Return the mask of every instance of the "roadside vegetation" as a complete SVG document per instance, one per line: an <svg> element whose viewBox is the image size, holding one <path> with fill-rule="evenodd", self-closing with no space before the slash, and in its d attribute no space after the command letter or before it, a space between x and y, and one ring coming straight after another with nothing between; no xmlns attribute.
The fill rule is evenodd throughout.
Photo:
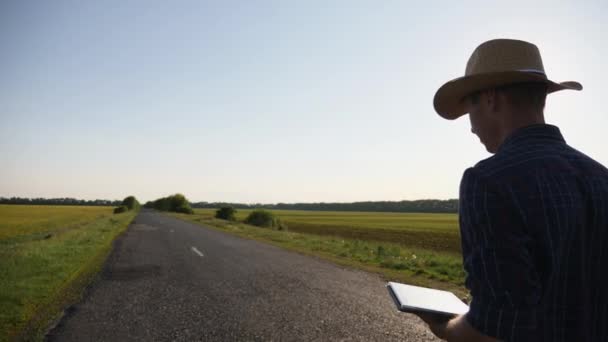
<svg viewBox="0 0 608 342"><path fill-rule="evenodd" d="M175 212L180 213L189 214L193 214L193 210L189 202L184 195L178 193L167 197L160 198L154 201L149 201L143 206L147 208L152 208L161 211Z"/></svg>
<svg viewBox="0 0 608 342"><path fill-rule="evenodd" d="M461 251L457 214L402 213L360 212L342 212L291 210L272 210L271 212L287 226L289 227L289 231L309 234L340 237L356 240L370 241L389 242L422 249L453 253L460 255ZM235 219L243 223L253 211L249 209L240 209L235 214ZM207 217L211 216L215 209L195 209L195 213Z"/></svg>
<svg viewBox="0 0 608 342"><path fill-rule="evenodd" d="M112 242L129 224L137 214L137 210L129 210L120 214L113 214L113 207L4 205L0 205L0 341L13 340L41 340L48 326L61 315L65 307L78 301L84 290L101 268L111 248Z"/></svg>
<svg viewBox="0 0 608 342"><path fill-rule="evenodd" d="M121 204L126 207L127 207L128 210L136 210L140 209L140 204L137 199L133 196L128 196L123 200Z"/></svg>
<svg viewBox="0 0 608 342"><path fill-rule="evenodd" d="M236 221L236 216L237 210L231 207L222 207L215 212L215 218L220 219L231 221Z"/></svg>
<svg viewBox="0 0 608 342"><path fill-rule="evenodd" d="M457 216L453 214L427 214L340 212L288 211L279 210L269 211L274 217L289 227L289 231L274 229L261 229L246 223L255 210L239 210L235 213L236 221L228 221L215 218L215 209L195 209L195 215L172 214L172 216L247 238L258 240L303 253L318 256L340 264L382 274L386 279L450 290L464 298L467 292L464 287L464 274L459 244L460 239L457 226ZM365 236L364 240L353 236ZM393 235L393 240L386 239Z"/></svg>
<svg viewBox="0 0 608 342"><path fill-rule="evenodd" d="M126 212L129 210L127 206L122 205L115 208L114 208L113 212L114 214L118 214Z"/></svg>
<svg viewBox="0 0 608 342"><path fill-rule="evenodd" d="M118 214L126 212L132 210L139 210L140 208L140 204L134 196L128 196L122 201L120 206L114 208L113 212L114 214Z"/></svg>
<svg viewBox="0 0 608 342"><path fill-rule="evenodd" d="M244 223L255 226L274 229L281 230L287 230L287 226L278 218L276 217L274 213L266 210L260 209L252 210L245 219Z"/></svg>

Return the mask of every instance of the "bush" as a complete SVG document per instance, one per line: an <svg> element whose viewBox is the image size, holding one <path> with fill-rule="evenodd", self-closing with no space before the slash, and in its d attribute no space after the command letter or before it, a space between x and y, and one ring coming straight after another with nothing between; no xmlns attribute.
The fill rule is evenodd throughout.
<svg viewBox="0 0 608 342"><path fill-rule="evenodd" d="M163 211L169 211L170 209L170 205L169 198L167 197L159 199L158 199L154 201L153 207L158 210Z"/></svg>
<svg viewBox="0 0 608 342"><path fill-rule="evenodd" d="M271 228L279 230L287 230L287 226L283 223L271 212L264 210L260 209L256 209L250 213L244 222L248 224L257 226L262 227Z"/></svg>
<svg viewBox="0 0 608 342"><path fill-rule="evenodd" d="M179 213L192 214L194 213L192 208L188 205L190 204L183 204L179 206L172 209L171 211L177 212Z"/></svg>
<svg viewBox="0 0 608 342"><path fill-rule="evenodd" d="M235 209L231 207L222 207L216 211L215 217L219 219L227 220L232 221L236 221L236 209Z"/></svg>
<svg viewBox="0 0 608 342"><path fill-rule="evenodd" d="M127 212L129 210L127 206L121 205L121 206L114 208L114 214L118 214L120 213Z"/></svg>
<svg viewBox="0 0 608 342"><path fill-rule="evenodd" d="M138 209L140 206L140 204L134 196L128 196L122 201L122 205L125 206L130 210Z"/></svg>
<svg viewBox="0 0 608 342"><path fill-rule="evenodd" d="M150 204L150 207L162 211L169 211L189 214L193 214L193 211L188 201L183 194L176 194L174 195L158 199L154 201Z"/></svg>
<svg viewBox="0 0 608 342"><path fill-rule="evenodd" d="M176 209L182 207L190 207L189 203L183 194L178 193L176 194L168 197L169 207L172 209Z"/></svg>

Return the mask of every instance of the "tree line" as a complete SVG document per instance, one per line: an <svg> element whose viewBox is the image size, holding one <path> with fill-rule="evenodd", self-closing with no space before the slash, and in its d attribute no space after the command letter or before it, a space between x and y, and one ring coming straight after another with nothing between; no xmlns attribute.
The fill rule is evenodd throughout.
<svg viewBox="0 0 608 342"><path fill-rule="evenodd" d="M217 202L198 202L190 204L195 208L213 208L232 207L236 209L248 209L291 210L339 211L357 211L380 212L408 212L431 213L458 213L458 199L441 200L431 199L423 200L383 201L370 201L346 203L327 203L323 202L315 203L302 203L252 204Z"/></svg>
<svg viewBox="0 0 608 342"><path fill-rule="evenodd" d="M190 212L189 205L194 208L213 208L232 207L238 209L300 210L333 211L359 211L382 212L409 212L432 213L458 213L458 199L441 200L431 199L422 200L384 201L369 201L346 203L333 203L329 202L305 203L250 204L221 202L203 202L190 203L180 194L174 195L148 202L146 207L175 211ZM0 204L59 205L108 206L119 206L124 203L119 200L106 200L102 199L90 200L84 200L72 198L28 198L14 197L8 198L0 197Z"/></svg>
<svg viewBox="0 0 608 342"><path fill-rule="evenodd" d="M122 201L120 200L110 200L100 199L90 200L86 200L71 198L30 198L12 197L10 198L0 197L0 204L9 204L32 205L69 205L92 206L116 206L121 205Z"/></svg>

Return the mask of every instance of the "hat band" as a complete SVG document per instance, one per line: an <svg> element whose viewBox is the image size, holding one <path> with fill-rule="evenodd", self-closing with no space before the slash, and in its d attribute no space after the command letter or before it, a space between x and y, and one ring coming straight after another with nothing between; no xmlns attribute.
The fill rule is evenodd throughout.
<svg viewBox="0 0 608 342"><path fill-rule="evenodd" d="M544 76L546 76L545 72L541 70L535 69L521 69L517 71L524 72L528 72L540 74Z"/></svg>

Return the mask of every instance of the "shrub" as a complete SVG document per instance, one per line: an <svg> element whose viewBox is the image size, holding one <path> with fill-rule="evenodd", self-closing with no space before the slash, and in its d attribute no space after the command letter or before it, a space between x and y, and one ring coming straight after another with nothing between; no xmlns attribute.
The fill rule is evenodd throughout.
<svg viewBox="0 0 608 342"><path fill-rule="evenodd" d="M271 228L279 230L287 230L287 226L283 223L271 212L265 210L259 209L255 209L257 210L252 211L244 221L245 223L261 227Z"/></svg>
<svg viewBox="0 0 608 342"><path fill-rule="evenodd" d="M125 206L130 210L138 209L140 206L140 204L134 196L128 196L122 201L122 205Z"/></svg>
<svg viewBox="0 0 608 342"><path fill-rule="evenodd" d="M162 198L155 201L155 208L162 211L169 211L170 209L170 205L169 198L167 197L163 198Z"/></svg>
<svg viewBox="0 0 608 342"><path fill-rule="evenodd" d="M236 209L235 209L231 207L222 207L216 211L215 216L216 218L226 220L232 221L236 221Z"/></svg>
<svg viewBox="0 0 608 342"><path fill-rule="evenodd" d="M191 208L189 204L183 204L179 206L172 209L171 211L177 212L179 213L192 214L194 213L192 208Z"/></svg>
<svg viewBox="0 0 608 342"><path fill-rule="evenodd" d="M127 212L129 210L127 206L122 205L121 206L114 208L114 214L118 214L120 213Z"/></svg>
<svg viewBox="0 0 608 342"><path fill-rule="evenodd" d="M181 207L190 207L190 206L184 195L178 193L168 197L169 206L171 209L175 209Z"/></svg>
<svg viewBox="0 0 608 342"><path fill-rule="evenodd" d="M183 194L176 194L170 196L161 198L156 200L152 202L150 206L155 209L162 211L170 211L189 214L193 214L193 211L188 201Z"/></svg>

